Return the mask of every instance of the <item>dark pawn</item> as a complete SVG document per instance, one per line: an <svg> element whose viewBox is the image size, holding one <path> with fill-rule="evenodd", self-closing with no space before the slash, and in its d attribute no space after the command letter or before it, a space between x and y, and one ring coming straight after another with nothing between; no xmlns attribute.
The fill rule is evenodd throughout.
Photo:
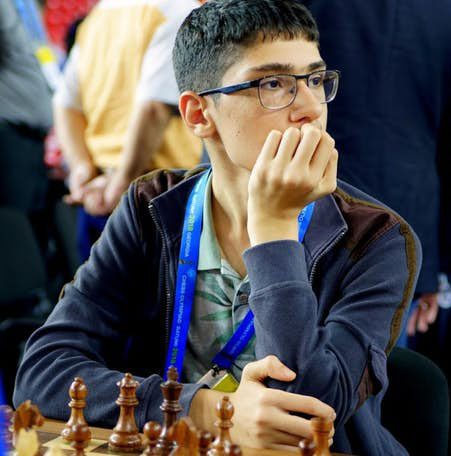
<svg viewBox="0 0 451 456"><path fill-rule="evenodd" d="M300 456L314 456L315 451L316 447L313 441L309 440L311 439L303 438L299 443Z"/></svg>
<svg viewBox="0 0 451 456"><path fill-rule="evenodd" d="M224 396L220 402L216 406L216 414L218 418L214 425L219 429L219 433L211 445L211 448L208 453L209 456L223 456L226 452L228 448L232 443L229 430L233 425L231 419L234 412L234 408L228 396Z"/></svg>
<svg viewBox="0 0 451 456"><path fill-rule="evenodd" d="M71 415L65 426L61 432L61 437L70 443L73 439L73 426L77 424L83 425L87 425L83 412L86 405L86 398L88 394L88 390L82 378L76 377L70 386L69 393L71 400L68 405L71 409ZM91 433L88 427L89 435L89 441L91 438Z"/></svg>
<svg viewBox="0 0 451 456"><path fill-rule="evenodd" d="M71 431L72 440L71 443L72 448L74 448L75 452L75 456L85 456L84 450L89 444L91 437L91 433L89 428L87 424L76 423L72 426Z"/></svg>
<svg viewBox="0 0 451 456"><path fill-rule="evenodd" d="M130 373L126 373L124 377L117 385L120 389L120 395L116 402L120 409L120 415L118 421L109 438L108 445L110 449L114 451L133 452L142 450L142 441L135 421L134 410L138 403L136 396L136 390L139 385L138 381L135 381Z"/></svg>
<svg viewBox="0 0 451 456"><path fill-rule="evenodd" d="M8 451L12 450L13 446L13 436L12 427L14 412L10 406L6 405L0 405L0 423L1 427L0 432L0 437L1 441L3 441L5 445L5 449Z"/></svg>
<svg viewBox="0 0 451 456"><path fill-rule="evenodd" d="M146 447L144 451L140 456L148 456L161 455L161 451L156 448L157 442L161 432L161 426L158 422L150 421L144 425L143 432L146 437L148 442Z"/></svg>
<svg viewBox="0 0 451 456"><path fill-rule="evenodd" d="M173 366L168 368L167 376L168 380L160 385L164 399L160 407L164 415L163 427L157 444L157 448L160 449L163 456L167 456L176 446L176 442L171 441L168 437L169 428L177 421L177 415L182 409L179 402L182 386L178 381L178 374L177 369Z"/></svg>
<svg viewBox="0 0 451 456"><path fill-rule="evenodd" d="M198 435L199 445L199 456L206 456L210 447L210 445L213 439L213 437L211 433L207 431L199 431Z"/></svg>

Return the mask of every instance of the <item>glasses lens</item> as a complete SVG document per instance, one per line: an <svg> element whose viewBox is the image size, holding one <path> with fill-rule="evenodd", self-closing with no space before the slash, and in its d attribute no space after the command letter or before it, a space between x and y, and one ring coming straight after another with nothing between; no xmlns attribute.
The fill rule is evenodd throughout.
<svg viewBox="0 0 451 456"><path fill-rule="evenodd" d="M259 86L259 95L262 106L269 109L275 109L282 108L291 104L296 95L297 87L296 79L292 76L286 75L277 75L261 79Z"/></svg>
<svg viewBox="0 0 451 456"><path fill-rule="evenodd" d="M307 83L309 88L314 94L321 103L327 103L333 100L337 92L338 84L338 73L334 71L329 70L325 70L312 73L309 77Z"/></svg>

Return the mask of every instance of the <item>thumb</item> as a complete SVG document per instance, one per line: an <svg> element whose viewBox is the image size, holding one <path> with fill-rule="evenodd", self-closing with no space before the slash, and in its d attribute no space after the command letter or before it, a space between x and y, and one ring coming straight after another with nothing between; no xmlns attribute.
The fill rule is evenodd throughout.
<svg viewBox="0 0 451 456"><path fill-rule="evenodd" d="M268 377L276 380L285 381L291 381L296 377L296 373L287 367L274 355L270 355L262 359L248 364L247 364L243 370L242 379L250 381L257 381L261 382Z"/></svg>

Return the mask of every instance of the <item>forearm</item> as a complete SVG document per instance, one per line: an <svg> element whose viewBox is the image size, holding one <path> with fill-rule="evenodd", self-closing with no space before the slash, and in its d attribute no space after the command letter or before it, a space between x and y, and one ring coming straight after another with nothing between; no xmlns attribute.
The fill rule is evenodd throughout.
<svg viewBox="0 0 451 456"><path fill-rule="evenodd" d="M86 119L82 112L77 110L68 108L54 104L54 114L55 128L62 152L71 169L78 165L94 166L92 160L91 156L85 141Z"/></svg>
<svg viewBox="0 0 451 456"><path fill-rule="evenodd" d="M129 182L140 175L147 170L151 161L153 154L157 151L161 144L165 130L170 120L171 114L171 110L169 106L163 103L154 101L138 104L133 111L118 171L124 179Z"/></svg>
<svg viewBox="0 0 451 456"><path fill-rule="evenodd" d="M302 246L291 241L281 241L258 246L248 250L245 254L245 261L251 284L250 306L254 313L257 345L256 354L258 358L273 354L298 374L295 381L290 384L271 382L271 386L294 392L313 396L332 406L337 411L337 423L343 422L369 394L377 394L386 383L385 358L384 352L391 337L394 317L403 299L406 284L413 283L408 278L408 271L400 266L406 264L403 251L405 241L393 230L391 235L373 246L358 263L351 262L336 273L326 269L321 276L317 275L315 280L319 288L327 280L329 291L317 296L308 277L309 266ZM264 258L272 258L270 263Z"/></svg>

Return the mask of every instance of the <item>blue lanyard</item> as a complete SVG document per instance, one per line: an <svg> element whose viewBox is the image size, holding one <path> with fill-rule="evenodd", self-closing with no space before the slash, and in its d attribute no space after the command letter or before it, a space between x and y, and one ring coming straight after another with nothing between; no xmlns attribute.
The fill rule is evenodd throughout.
<svg viewBox="0 0 451 456"><path fill-rule="evenodd" d="M35 3L33 0L15 0L16 8L29 35L31 39L40 43L47 43L46 33L41 21L40 16Z"/></svg>
<svg viewBox="0 0 451 456"><path fill-rule="evenodd" d="M202 226L204 197L207 183L211 170L204 173L193 189L189 197L186 209L178 265L174 310L169 347L166 360L165 375L170 366L175 366L181 375L190 321L191 310L194 300L199 254L200 239ZM253 313L249 310L235 332L227 343L213 359L213 363L221 368L229 369L234 361L245 348L254 335ZM313 202L301 211L298 218L299 228L298 241L303 241L312 217L315 203Z"/></svg>

